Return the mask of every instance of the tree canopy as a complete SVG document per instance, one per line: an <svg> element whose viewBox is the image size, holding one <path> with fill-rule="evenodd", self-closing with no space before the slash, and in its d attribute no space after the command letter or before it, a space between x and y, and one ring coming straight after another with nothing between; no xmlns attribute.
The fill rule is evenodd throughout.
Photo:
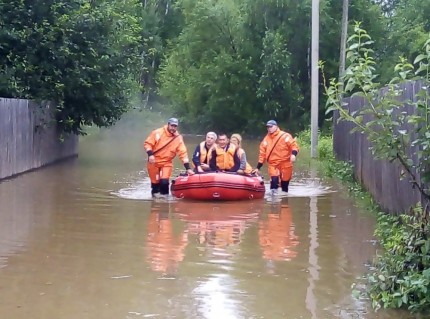
<svg viewBox="0 0 430 319"><path fill-rule="evenodd" d="M264 130L262 123L269 118L275 118L285 128L294 132L307 127L310 121L310 78L311 0L136 0L124 1L52 0L41 2L0 0L0 96L34 99L40 101L53 101L57 106L57 118L63 130L81 133L84 125L110 126L129 109L131 97L142 96L142 108L150 98L159 95L165 102L159 108L181 117L186 129L197 131L210 127L217 130L242 132L255 135ZM407 0L357 0L350 3L349 12L350 35L355 21L360 21L374 41L375 73L381 84L388 82L393 75L391 65L402 55L411 62L424 43L430 28L429 20L430 5L429 1ZM340 1L328 0L320 3L320 59L325 61L326 76L330 78L338 74L342 5ZM320 127L324 127L326 97L320 89Z"/></svg>
<svg viewBox="0 0 430 319"><path fill-rule="evenodd" d="M57 120L64 131L81 133L83 125L109 126L120 118L129 105L129 97L137 86L137 78L141 64L140 51L142 38L138 15L141 7L139 1L65 1L52 0L43 2L27 1L0 1L0 71L2 75L0 85L0 96L34 99L40 101L52 101L57 105Z"/></svg>

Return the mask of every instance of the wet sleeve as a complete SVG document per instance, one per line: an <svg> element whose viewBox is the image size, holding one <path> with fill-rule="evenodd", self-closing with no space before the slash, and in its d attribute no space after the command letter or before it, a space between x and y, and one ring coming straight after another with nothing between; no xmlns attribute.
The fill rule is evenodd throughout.
<svg viewBox="0 0 430 319"><path fill-rule="evenodd" d="M150 134L144 142L144 149L148 156L151 156L155 147L157 141L155 140L156 132L155 130L150 133Z"/></svg>
<svg viewBox="0 0 430 319"><path fill-rule="evenodd" d="M267 143L265 143L265 138L260 144L259 148L259 152L258 163L257 168L261 168L266 158Z"/></svg>
<svg viewBox="0 0 430 319"><path fill-rule="evenodd" d="M215 149L211 151L211 155L209 163L210 168L212 171L216 171L217 170L216 161L216 151Z"/></svg>
<svg viewBox="0 0 430 319"><path fill-rule="evenodd" d="M299 147L297 142L296 139L291 136L291 140L289 141L289 145L291 152L291 154L295 155L296 157L299 151Z"/></svg>
<svg viewBox="0 0 430 319"><path fill-rule="evenodd" d="M246 154L247 153L243 152L240 158L240 168L241 170L245 170L246 169L247 161Z"/></svg>
<svg viewBox="0 0 430 319"><path fill-rule="evenodd" d="M182 138L182 136L178 137L181 139L179 144L178 146L177 153L179 157L184 164L187 163L189 163L189 160L188 156L187 149Z"/></svg>
<svg viewBox="0 0 430 319"><path fill-rule="evenodd" d="M200 160L200 145L197 145L197 146L193 154L192 160L194 164L196 167L201 165Z"/></svg>
<svg viewBox="0 0 430 319"><path fill-rule="evenodd" d="M231 172L237 172L237 171L240 167L241 161L238 154L238 148L236 148L233 158L234 162L234 166L230 169L228 170Z"/></svg>

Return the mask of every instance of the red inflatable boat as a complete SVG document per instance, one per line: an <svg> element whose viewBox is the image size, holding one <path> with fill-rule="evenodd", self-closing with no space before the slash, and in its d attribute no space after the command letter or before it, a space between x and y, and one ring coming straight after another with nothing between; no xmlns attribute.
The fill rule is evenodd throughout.
<svg viewBox="0 0 430 319"><path fill-rule="evenodd" d="M197 174L190 176L180 176L173 180L171 190L173 195L177 198L200 200L221 200L226 201L237 200L260 199L264 197L265 191L264 183L262 178L257 176L246 176L233 173L212 172L208 173Z"/></svg>

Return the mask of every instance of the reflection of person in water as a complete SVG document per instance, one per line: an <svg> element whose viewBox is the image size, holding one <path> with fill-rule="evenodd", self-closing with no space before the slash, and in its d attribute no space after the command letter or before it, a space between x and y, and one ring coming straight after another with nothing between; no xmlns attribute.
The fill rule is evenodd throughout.
<svg viewBox="0 0 430 319"><path fill-rule="evenodd" d="M287 261L297 256L297 252L293 249L299 242L297 237L294 233L294 225L292 222L292 216L290 208L288 205L283 204L278 206L272 206L272 210L267 215L267 219L259 221L259 241L263 254L264 259L272 261Z"/></svg>
<svg viewBox="0 0 430 319"><path fill-rule="evenodd" d="M187 233L174 234L172 221L169 217L169 203L153 203L148 223L147 242L148 260L153 270L167 274L171 274L176 272L179 264L184 258L184 250L188 242Z"/></svg>

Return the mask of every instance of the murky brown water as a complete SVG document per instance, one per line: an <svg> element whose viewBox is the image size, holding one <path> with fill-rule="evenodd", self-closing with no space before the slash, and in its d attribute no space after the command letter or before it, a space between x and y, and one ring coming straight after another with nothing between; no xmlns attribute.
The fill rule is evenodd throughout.
<svg viewBox="0 0 430 319"><path fill-rule="evenodd" d="M118 318L319 318L413 318L404 313L381 311L374 314L367 302L354 300L351 296L351 286L366 270L365 264L376 254L373 239L374 217L358 210L337 185L311 176L308 163L302 153L291 189L291 196L275 203L264 200L229 203L184 202L179 200L150 201L149 182L146 177L141 145L147 131L126 134L117 128L82 139L79 158L0 182L0 318L23 319L77 318L81 319ZM244 145L253 164L255 159L256 142L249 142ZM186 137L191 152L201 138Z"/></svg>

